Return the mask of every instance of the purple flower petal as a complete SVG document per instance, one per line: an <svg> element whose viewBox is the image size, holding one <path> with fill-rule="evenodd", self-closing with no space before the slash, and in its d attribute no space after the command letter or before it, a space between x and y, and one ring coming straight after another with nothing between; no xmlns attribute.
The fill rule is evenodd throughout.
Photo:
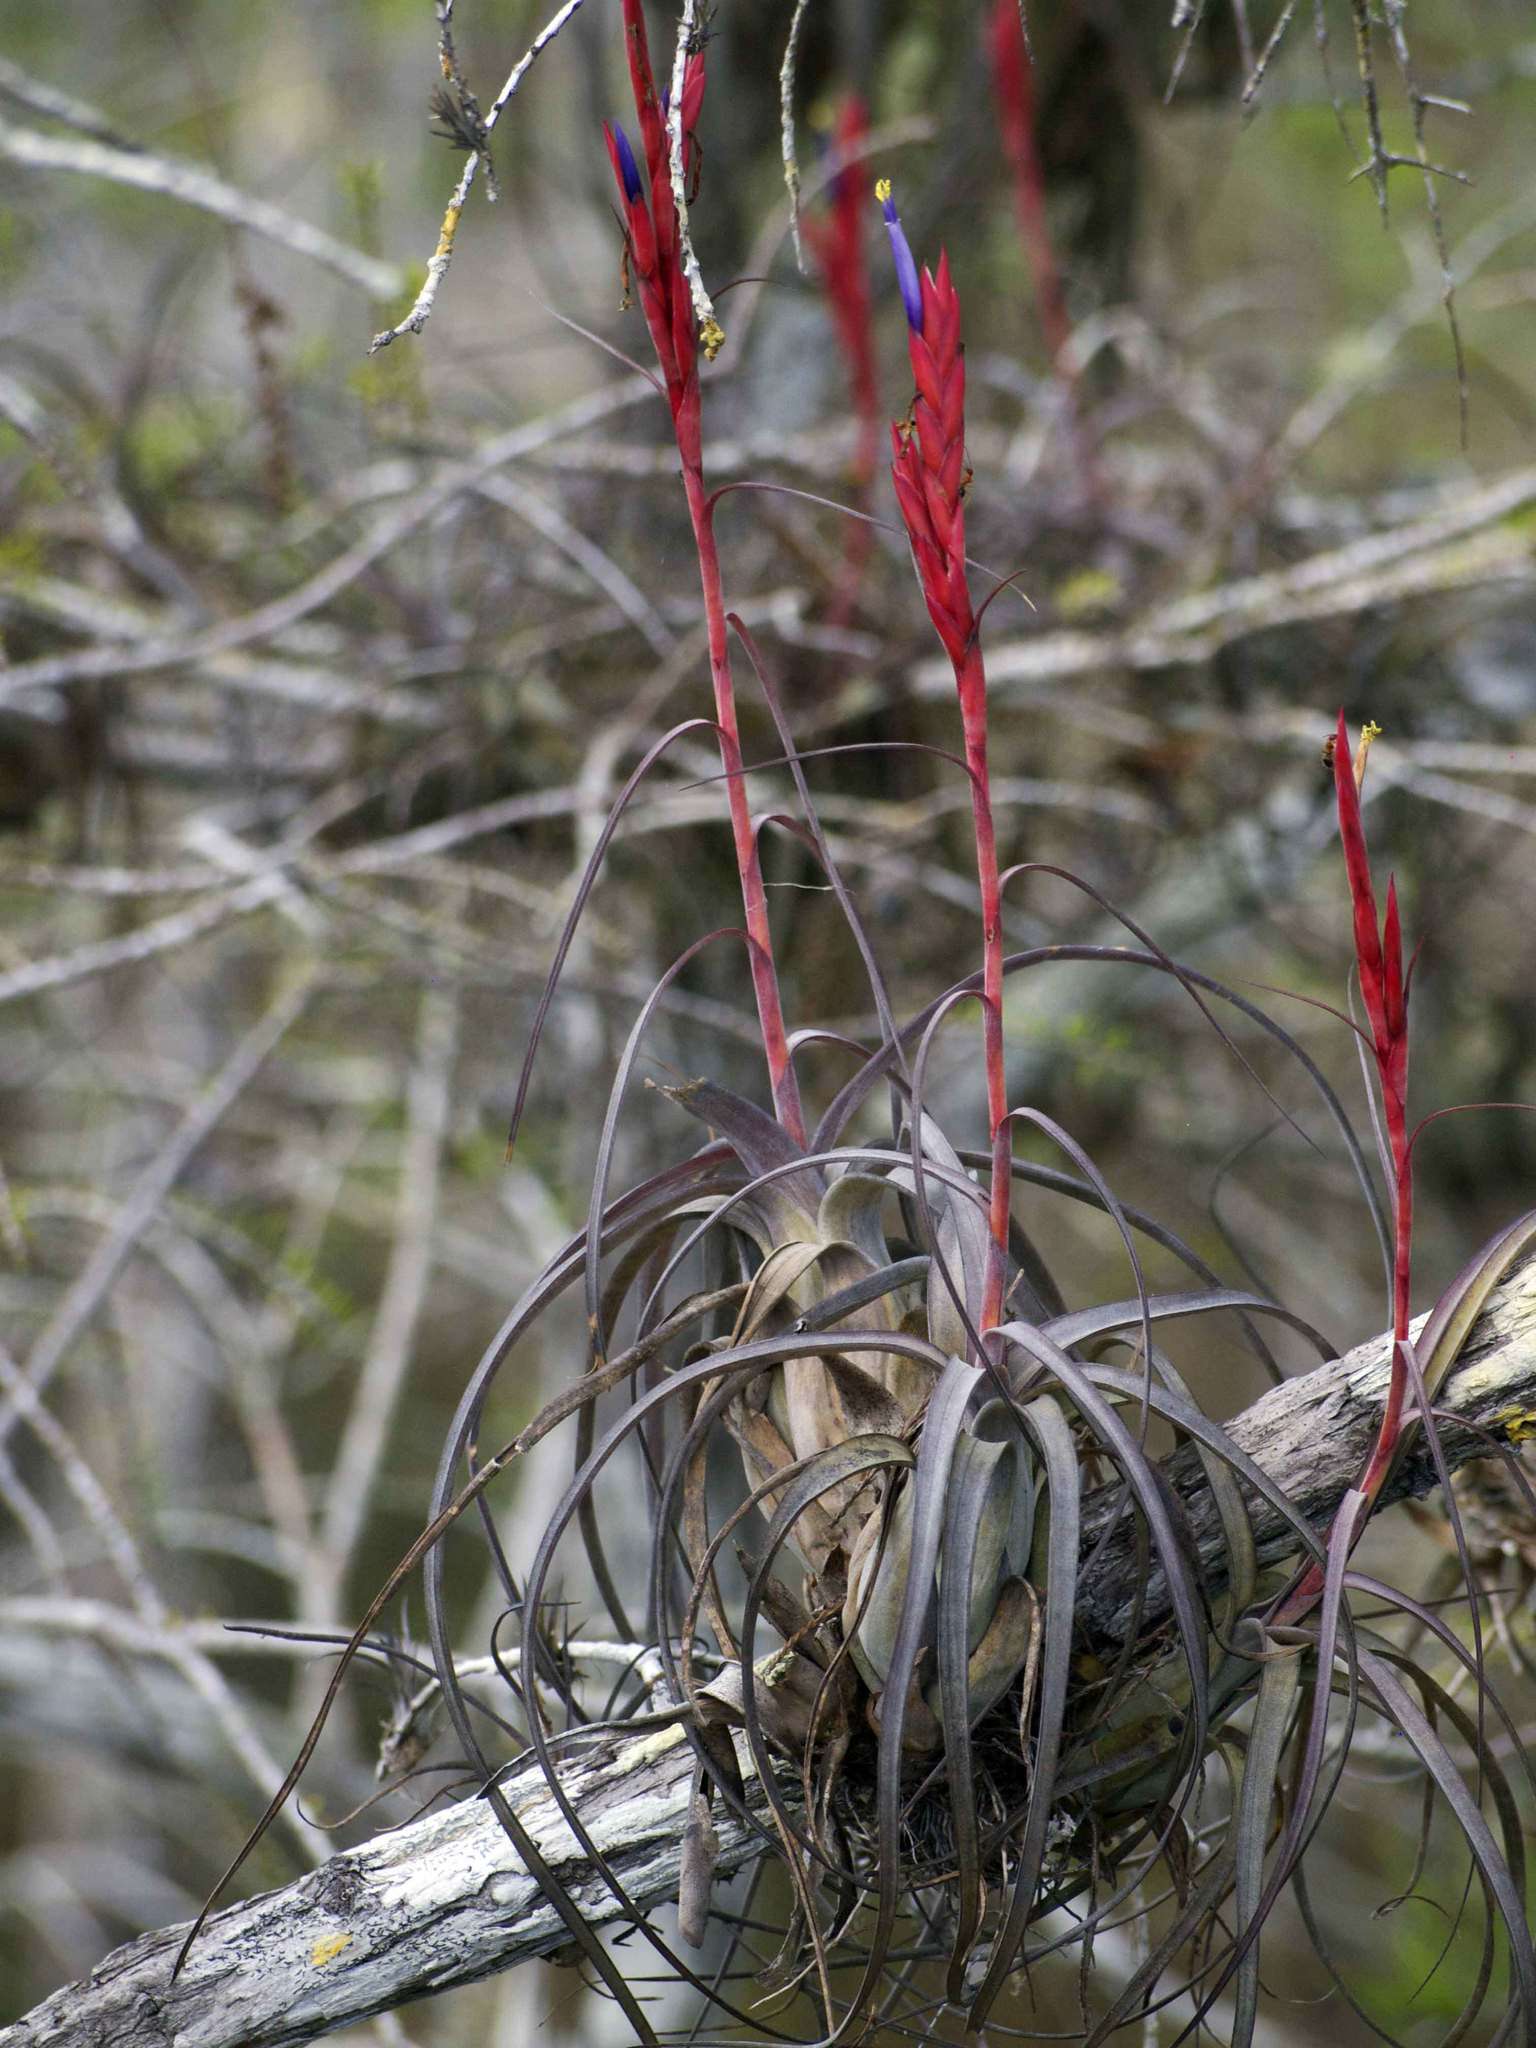
<svg viewBox="0 0 1536 2048"><path fill-rule="evenodd" d="M916 265L896 208L889 180L881 179L876 186L877 197L881 200L884 219L890 236L898 282L909 326L918 334L922 334L924 318L922 294Z"/></svg>
<svg viewBox="0 0 1536 2048"><path fill-rule="evenodd" d="M635 157L623 127L617 123L612 123L612 135L626 195L631 202L641 199L643 188Z"/></svg>

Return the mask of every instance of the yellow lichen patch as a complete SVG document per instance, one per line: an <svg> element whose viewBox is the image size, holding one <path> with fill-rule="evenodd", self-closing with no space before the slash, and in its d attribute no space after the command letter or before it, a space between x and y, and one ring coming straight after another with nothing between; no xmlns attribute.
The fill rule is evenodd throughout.
<svg viewBox="0 0 1536 2048"><path fill-rule="evenodd" d="M314 1944L311 1954L311 1967L322 1968L337 1957L351 1944L352 1938L350 1934L337 1933L319 1938Z"/></svg>
<svg viewBox="0 0 1536 2048"><path fill-rule="evenodd" d="M446 262L451 255L462 210L459 204L451 202L446 210L440 230L439 239L431 263Z"/></svg>
<svg viewBox="0 0 1536 2048"><path fill-rule="evenodd" d="M1506 1411L1499 1417L1497 1427L1509 1442L1518 1445L1536 1438L1536 1409L1515 1406Z"/></svg>

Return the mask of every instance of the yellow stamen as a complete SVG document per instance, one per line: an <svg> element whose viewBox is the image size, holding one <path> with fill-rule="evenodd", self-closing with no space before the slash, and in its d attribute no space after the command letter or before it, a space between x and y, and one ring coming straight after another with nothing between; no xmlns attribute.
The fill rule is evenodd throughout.
<svg viewBox="0 0 1536 2048"><path fill-rule="evenodd" d="M1362 728L1354 759L1353 768L1357 791L1362 789L1370 747L1373 741L1382 734L1383 728L1376 721L1367 721Z"/></svg>
<svg viewBox="0 0 1536 2048"><path fill-rule="evenodd" d="M893 189L891 180L887 177L883 177L877 180L874 188L876 200L883 204L891 198Z"/></svg>

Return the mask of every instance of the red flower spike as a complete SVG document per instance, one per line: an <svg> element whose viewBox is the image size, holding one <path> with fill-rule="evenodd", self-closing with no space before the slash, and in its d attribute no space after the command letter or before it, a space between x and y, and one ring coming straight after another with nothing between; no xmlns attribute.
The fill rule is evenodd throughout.
<svg viewBox="0 0 1536 2048"><path fill-rule="evenodd" d="M1405 1423L1410 1374L1404 1357L1410 1321L1413 1212L1412 1155L1407 1126L1408 1031L1401 920L1394 878L1388 882L1384 921L1379 929L1359 794L1366 753L1377 728L1365 727L1358 756L1351 762L1345 720L1340 713L1333 743L1332 756L1340 834L1352 904L1355 950L1362 997L1369 1017L1393 1195L1392 1317L1394 1342L1387 1394L1374 1443L1356 1489L1368 1504L1376 1499L1396 1457ZM1322 1569L1313 1566L1281 1605L1274 1619L1293 1623L1315 1603L1323 1583Z"/></svg>
<svg viewBox="0 0 1536 2048"><path fill-rule="evenodd" d="M988 34L1000 129L1009 157L1021 160L1030 144L1034 115L1033 77L1023 39L1016 0L997 0Z"/></svg>
<svg viewBox="0 0 1536 2048"><path fill-rule="evenodd" d="M1358 791L1350 755L1346 723L1341 710L1333 752L1333 763L1339 827L1353 909L1355 947L1362 997L1378 1048L1385 1049L1388 1040L1383 985L1383 964L1375 901Z"/></svg>
<svg viewBox="0 0 1536 2048"><path fill-rule="evenodd" d="M611 124L604 122L604 138L618 188L625 222L629 234L632 265L638 279L653 277L656 269L656 251L650 218L643 197L631 191L630 174L633 169L633 158L619 138L620 134Z"/></svg>
<svg viewBox="0 0 1536 2048"><path fill-rule="evenodd" d="M682 102L682 118L685 137L690 136L697 124L701 108L705 79L705 54L702 49L688 59L685 74Z"/></svg>
<svg viewBox="0 0 1536 2048"><path fill-rule="evenodd" d="M909 430L892 429L892 479L930 619L954 666L970 779L983 937L983 1033L989 1136L995 1153L988 1204L992 1246L981 1307L981 1328L995 1327L1001 1314L1007 1276L1011 1185L1003 1023L1003 962L999 875L988 760L985 676L965 570L964 511L964 372L959 299L944 255L936 273L917 272L886 179L875 190L885 209L908 328L909 354L917 390Z"/></svg>
<svg viewBox="0 0 1536 2048"><path fill-rule="evenodd" d="M701 396L698 375L698 339L690 290L680 261L677 210L672 190L667 131L650 64L641 0L623 0L627 55L644 156L644 174L621 131L605 126L605 141L619 190L637 293L664 380L699 563L720 754L745 916L750 969L776 1113L792 1140L804 1145L805 1127L782 1009L766 896L747 793L730 665L727 619L710 498L703 473ZM698 118L705 80L703 53L698 51L685 65L681 110L686 132ZM685 131L684 174L694 154Z"/></svg>
<svg viewBox="0 0 1536 2048"><path fill-rule="evenodd" d="M820 267L829 306L846 363L855 404L864 433L859 459L862 482L872 473L878 455L868 426L876 417L877 400L875 363L863 225L870 184L864 162L852 155L867 135L867 117L862 100L852 95L842 104L833 144L837 168L831 184L830 217L812 213L802 222L802 235Z"/></svg>
<svg viewBox="0 0 1536 2048"><path fill-rule="evenodd" d="M1011 166L1022 241L1033 282L1035 306L1042 338L1057 369L1075 388L1076 374L1066 362L1072 329L1048 218L1044 168L1038 142L1038 120L1033 67L1024 40L1017 0L995 0L989 31L992 80L1004 152Z"/></svg>

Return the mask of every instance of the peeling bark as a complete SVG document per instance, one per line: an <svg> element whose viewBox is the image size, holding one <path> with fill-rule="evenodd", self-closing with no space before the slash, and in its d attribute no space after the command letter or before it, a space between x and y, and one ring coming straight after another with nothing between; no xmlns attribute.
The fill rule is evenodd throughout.
<svg viewBox="0 0 1536 2048"><path fill-rule="evenodd" d="M0 2034L0 2048L289 2048L371 2015L560 1950L568 1936L483 1802L473 1800L381 1837L279 1890L224 1910L209 1921L175 1983L169 1976L185 1927L152 1932L113 1952L86 1980L61 1990ZM1380 1337L1266 1395L1230 1425L1230 1432L1320 1528L1360 1468L1376 1422L1387 1373L1387 1340ZM644 1911L676 1898L694 1755L679 1727L644 1737L605 1736L567 1763L563 1781L586 1826ZM1527 1434L1536 1418L1536 1261L1494 1292L1442 1394L1441 1410L1502 1438ZM578 1849L535 1768L524 1768L503 1782L506 1794L595 1927L622 1918L612 1894ZM1126 1616L1134 1549L1113 1537L1080 1592L1086 1624L1107 1634ZM1180 1451L1166 1468L1185 1501L1214 1588L1222 1581L1222 1541L1195 1459ZM734 1816L716 1811L720 1872L740 1866L754 1842ZM1278 1516L1250 1501L1260 1558L1278 1558L1292 1547ZM1384 1500L1430 1490L1434 1474L1422 1452L1408 1459ZM1486 1450L1486 1440L1452 1424L1443 1432L1447 1457L1456 1464ZM1112 1509L1104 1497L1085 1519L1084 1550L1092 1550ZM1150 1626L1160 1618L1160 1587L1153 1583L1144 1616Z"/></svg>

